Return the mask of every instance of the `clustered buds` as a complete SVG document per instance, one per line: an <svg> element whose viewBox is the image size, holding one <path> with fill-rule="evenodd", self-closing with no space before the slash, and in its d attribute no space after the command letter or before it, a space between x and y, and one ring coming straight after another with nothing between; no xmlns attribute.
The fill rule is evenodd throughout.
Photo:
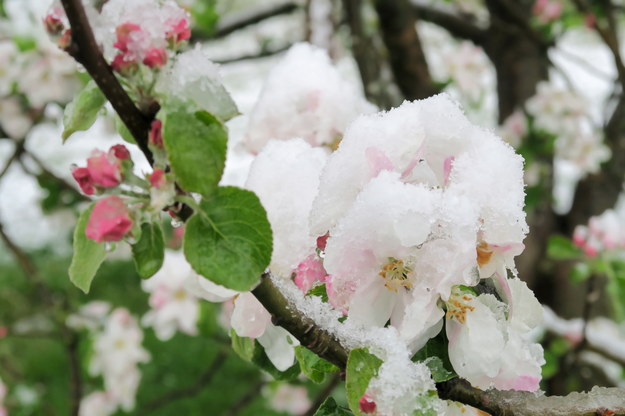
<svg viewBox="0 0 625 416"><path fill-rule="evenodd" d="M130 155L127 148L123 145L116 145L111 147L107 153L97 150L93 152L91 157L87 159L87 167L77 167L72 170L72 175L79 185L83 193L87 195L93 195L100 188L110 188L118 186L122 180L123 176L123 161L130 161Z"/></svg>
<svg viewBox="0 0 625 416"><path fill-rule="evenodd" d="M87 225L86 232L87 237L98 242L106 242L119 241L131 230L133 223L128 209L123 199L115 195L111 195L96 202L92 211Z"/></svg>
<svg viewBox="0 0 625 416"><path fill-rule="evenodd" d="M621 216L615 211L610 209L598 216L594 216L590 218L588 225L579 225L575 228L573 236L573 243L584 251L587 256L592 257L598 256L601 252L609 250L621 249L625 248L625 222Z"/></svg>

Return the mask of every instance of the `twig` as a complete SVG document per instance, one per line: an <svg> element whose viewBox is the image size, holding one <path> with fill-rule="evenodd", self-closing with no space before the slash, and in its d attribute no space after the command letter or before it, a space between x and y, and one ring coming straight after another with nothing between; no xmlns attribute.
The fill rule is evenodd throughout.
<svg viewBox="0 0 625 416"><path fill-rule="evenodd" d="M523 31L527 36L531 40L541 47L546 49L555 45L553 43L548 41L529 24L528 16L526 16L523 10L516 1L506 0L496 0L506 13L510 21Z"/></svg>
<svg viewBox="0 0 625 416"><path fill-rule="evenodd" d="M317 410L334 390L341 380L341 373L336 373L332 378L326 385L319 393L316 397L314 401L311 405L305 416L313 416Z"/></svg>
<svg viewBox="0 0 625 416"><path fill-rule="evenodd" d="M65 338L65 347L68 358L70 370L69 375L70 401L70 416L78 416L83 392L82 384L81 367L79 359L79 354L78 350L79 346L79 338L76 333L72 331L68 328L64 326Z"/></svg>
<svg viewBox="0 0 625 416"><path fill-rule="evenodd" d="M156 112L152 114L143 114L128 95L101 54L83 6L81 0L61 0L71 26L72 40L66 51L78 62L82 64L106 97L134 137L138 145L148 160L152 164L152 155L147 145L150 126Z"/></svg>
<svg viewBox="0 0 625 416"><path fill-rule="evenodd" d="M282 4L278 4L260 7L251 11L238 14L231 16L227 16L220 20L214 33L211 37L216 38L223 37L248 26L255 24L273 17L285 14L289 14L300 8L300 5L296 2L289 1Z"/></svg>
<svg viewBox="0 0 625 416"><path fill-rule="evenodd" d="M247 392L227 411L223 413L223 416L235 416L239 414L246 406L250 404L253 399L261 392L262 388L265 384L265 381L261 381L253 385L251 389Z"/></svg>
<svg viewBox="0 0 625 416"><path fill-rule="evenodd" d="M486 36L486 30L481 28L462 17L439 9L434 7L427 6L413 0L410 5L416 13L416 17L421 20L435 24L445 29L452 35L457 38L469 40L478 45L482 44Z"/></svg>
<svg viewBox="0 0 625 416"><path fill-rule="evenodd" d="M205 372L196 380L194 384L188 387L173 390L163 395L148 403L145 407L146 410L151 411L164 406L174 401L195 396L212 381L218 371L225 363L228 355L227 351L222 349L213 360Z"/></svg>
<svg viewBox="0 0 625 416"><path fill-rule="evenodd" d="M19 157L24 150L24 145L23 141L19 142L18 141L14 141L15 148L13 153L6 163L2 170L0 172L0 178L2 178L8 171L11 166Z"/></svg>
<svg viewBox="0 0 625 416"><path fill-rule="evenodd" d="M259 59L279 54L289 49L293 44L287 44L274 49L266 48L255 54L251 54L230 58L213 60L213 62L220 64L227 64L234 63L247 60Z"/></svg>

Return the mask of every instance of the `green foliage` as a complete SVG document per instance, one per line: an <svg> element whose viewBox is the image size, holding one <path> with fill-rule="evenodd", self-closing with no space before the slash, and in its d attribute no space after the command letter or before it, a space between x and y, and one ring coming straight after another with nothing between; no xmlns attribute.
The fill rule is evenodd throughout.
<svg viewBox="0 0 625 416"><path fill-rule="evenodd" d="M549 258L556 260L571 260L580 258L582 253L580 249L574 245L572 241L568 238L558 235L552 235L549 239L547 247L547 254Z"/></svg>
<svg viewBox="0 0 625 416"><path fill-rule="evenodd" d="M64 129L62 133L63 143L75 132L89 129L97 119L98 113L105 103L106 99L104 95L94 81L89 81L85 87L75 96L74 100L65 107L63 118Z"/></svg>
<svg viewBox="0 0 625 416"><path fill-rule="evenodd" d="M331 397L330 397L324 401L324 402L314 414L313 416L349 416L354 414L348 409L338 405L335 400Z"/></svg>
<svg viewBox="0 0 625 416"><path fill-rule="evenodd" d="M217 284L239 291L248 291L258 283L260 276L271 260L272 244L271 228L264 209L255 193L233 187L218 187L212 195L203 199L196 212L187 223L184 239L184 254L195 271Z"/></svg>
<svg viewBox="0 0 625 416"><path fill-rule="evenodd" d="M327 373L332 373L338 371L338 368L329 362L318 356L303 346L295 346L295 355L303 373L315 383L322 383L325 379Z"/></svg>
<svg viewBox="0 0 625 416"><path fill-rule="evenodd" d="M141 237L137 243L132 245L132 251L135 265L140 276L145 279L150 277L156 273L162 266L164 259L164 240L162 228L159 223L144 223L141 227Z"/></svg>
<svg viewBox="0 0 625 416"><path fill-rule="evenodd" d="M69 276L72 283L84 292L88 293L93 279L95 275L106 256L106 251L104 245L87 238L85 232L91 211L93 210L93 204L89 208L81 213L78 219L74 233L73 246L73 255L71 264L69 268Z"/></svg>
<svg viewBox="0 0 625 416"><path fill-rule="evenodd" d="M122 138L125 141L132 144L137 144L135 139L132 134L128 129L124 122L123 122L119 116L119 115L115 114L114 121L115 119L115 127L118 133Z"/></svg>
<svg viewBox="0 0 625 416"><path fill-rule="evenodd" d="M572 282L576 283L580 283L586 280L592 275L593 271L592 267L586 262L580 262L575 264L571 270L570 278Z"/></svg>
<svg viewBox="0 0 625 416"><path fill-rule="evenodd" d="M458 376L453 370L448 354L448 342L444 328L436 337L429 339L427 343L413 356L412 360L417 361L424 362L428 367L432 373L432 378L437 382L441 382Z"/></svg>
<svg viewBox="0 0 625 416"><path fill-rule="evenodd" d="M37 176L37 181L40 187L44 191L44 195L41 200L41 206L44 213L49 214L61 208L73 207L85 199L82 195L73 188L69 186L64 182L46 172L43 172Z"/></svg>
<svg viewBox="0 0 625 416"><path fill-rule="evenodd" d="M365 393L371 379L376 376L379 368L383 362L376 356L369 353L367 349L361 348L352 350L349 354L346 371L346 386L348 403L350 408L355 415L360 416L364 414L359 409L359 400Z"/></svg>
<svg viewBox="0 0 625 416"><path fill-rule="evenodd" d="M307 296L316 296L321 297L322 301L324 302L328 302L328 297L326 289L326 285L324 282L323 284L317 285L312 288L308 291Z"/></svg>
<svg viewBox="0 0 625 416"><path fill-rule="evenodd" d="M255 345L255 341L248 337L239 337L233 329L230 331L231 341L231 345L234 351L243 359L247 361L252 361L254 355Z"/></svg>
<svg viewBox="0 0 625 416"><path fill-rule="evenodd" d="M190 10L195 28L200 31L209 34L213 32L219 19L219 15L216 9L216 0L199 0L194 2Z"/></svg>
<svg viewBox="0 0 625 416"><path fill-rule="evenodd" d="M163 141L168 154L170 165L178 183L185 191L199 193L206 196L214 192L222 175L225 164L227 141L227 132L225 126L217 118L206 112L200 111L193 113L183 105L179 103L166 105L158 114L163 123Z"/></svg>

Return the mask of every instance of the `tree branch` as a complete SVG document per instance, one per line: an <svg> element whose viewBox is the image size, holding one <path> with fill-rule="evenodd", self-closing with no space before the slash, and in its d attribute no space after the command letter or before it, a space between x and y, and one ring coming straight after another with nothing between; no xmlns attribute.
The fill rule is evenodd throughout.
<svg viewBox="0 0 625 416"><path fill-rule="evenodd" d="M396 83L406 99L410 100L427 98L439 92L432 82L427 63L416 27L415 17L407 0L376 0L375 5L384 42L388 51L388 57Z"/></svg>
<svg viewBox="0 0 625 416"><path fill-rule="evenodd" d="M251 11L233 15L232 17L227 16L220 20L214 33L210 38L216 38L223 37L248 26L253 25L267 19L285 14L289 14L301 7L297 2L290 1L285 3L259 7Z"/></svg>
<svg viewBox="0 0 625 416"><path fill-rule="evenodd" d="M486 30L481 28L462 17L436 8L427 6L413 0L410 5L416 14L417 19L435 24L445 29L452 35L457 38L469 40L478 45L482 44L486 35Z"/></svg>
<svg viewBox="0 0 625 416"><path fill-rule="evenodd" d="M151 411L164 406L174 401L194 396L198 393L213 380L214 377L221 367L225 364L228 354L225 350L221 349L204 373L198 378L194 384L188 387L173 390L163 395L148 403L145 407L146 410Z"/></svg>
<svg viewBox="0 0 625 416"><path fill-rule="evenodd" d="M106 97L134 137L137 143L151 164L153 160L152 155L147 145L150 126L155 114L146 114L142 113L125 91L101 53L90 25L83 6L81 0L61 0L63 7L70 23L72 36L71 44L65 49L76 61L82 64Z"/></svg>

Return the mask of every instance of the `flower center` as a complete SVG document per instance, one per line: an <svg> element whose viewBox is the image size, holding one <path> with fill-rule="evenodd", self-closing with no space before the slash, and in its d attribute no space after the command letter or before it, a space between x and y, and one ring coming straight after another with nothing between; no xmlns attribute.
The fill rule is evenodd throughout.
<svg viewBox="0 0 625 416"><path fill-rule="evenodd" d="M447 303L447 308L446 319L456 319L459 323L464 324L466 320L466 313L472 311L476 308L466 303L475 299L470 295L466 294L462 294L452 295Z"/></svg>
<svg viewBox="0 0 625 416"><path fill-rule="evenodd" d="M493 248L489 244L485 242L481 242L476 248L477 252L477 261L479 266L482 267L487 264L488 264L493 254Z"/></svg>
<svg viewBox="0 0 625 416"><path fill-rule="evenodd" d="M412 283L408 280L408 275L413 269L407 265L405 265L403 260L397 259L390 257L387 262L382 268L379 274L385 281L385 287L393 292L397 292L400 287L403 287L407 290L412 288Z"/></svg>

